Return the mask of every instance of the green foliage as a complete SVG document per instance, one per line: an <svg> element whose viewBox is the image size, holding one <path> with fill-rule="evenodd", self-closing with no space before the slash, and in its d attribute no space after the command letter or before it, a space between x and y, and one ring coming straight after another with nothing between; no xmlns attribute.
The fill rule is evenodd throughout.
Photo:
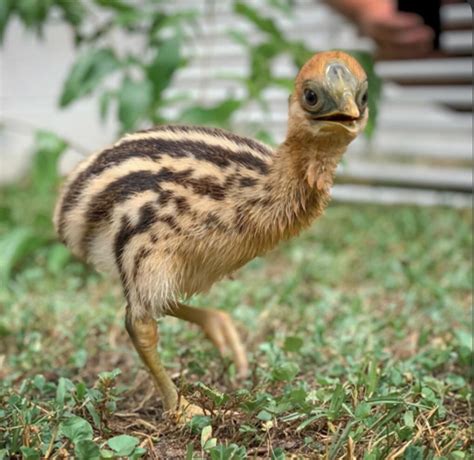
<svg viewBox="0 0 474 460"><path fill-rule="evenodd" d="M98 443L96 439L96 433L106 433L107 421L111 414L105 401L111 402L116 400L118 392L115 379L119 373L115 372L98 378L93 387L88 387L82 382L75 383L66 378L60 378L57 384L48 380L41 374L23 380L21 387L16 390L6 381L0 383L0 444L3 448L3 454L12 457L21 453L24 458L38 459L50 454L60 448L73 450L75 458L86 460L105 458L126 458L134 460L140 458L146 453L145 449L138 447L139 441L136 437L124 434L115 436ZM104 387L104 378L110 379Z"/></svg>
<svg viewBox="0 0 474 460"><path fill-rule="evenodd" d="M41 249L49 246L52 242L51 219L51 213L58 183L57 163L67 144L55 135L44 131L39 131L36 136L31 173L20 188L12 187L0 191L1 202L9 205L0 206L0 231L0 252L2 256L0 260L0 284L7 282L16 266L31 257ZM66 261L68 256L60 255L56 248L50 263L60 269L61 260ZM27 202L31 207L30 211L26 217L24 211Z"/></svg>
<svg viewBox="0 0 474 460"><path fill-rule="evenodd" d="M233 99L228 99L218 103L212 107L204 107L196 106L189 108L182 113L180 120L185 123L196 124L212 124L224 127L228 127L229 125L230 119L234 112L242 105L241 101Z"/></svg>
<svg viewBox="0 0 474 460"><path fill-rule="evenodd" d="M120 131L131 131L142 125L162 123L167 121L215 125L229 128L233 114L253 101L257 101L265 112L269 110L263 96L266 89L272 86L281 87L290 92L293 84L292 79L275 77L272 70L274 60L283 55L290 55L295 65L295 73L313 53L302 42L289 39L279 28L273 19L262 14L258 9L243 1L235 1L233 10L252 25L264 37L256 43L250 42L246 36L236 31L228 32L245 49L250 63L250 71L243 81L247 93L240 101L231 95L213 105L195 104L184 95L176 100L166 96L166 90L171 84L176 73L187 64L192 55L184 59L182 51L183 43L193 40L189 25L193 24L194 12L167 13L162 3L151 0L145 0L139 9L131 1L119 0L78 0L73 2L66 0L17 1L5 0L0 5L0 42L7 24L17 16L27 28L34 30L40 35L44 26L51 17L59 14L75 36L77 56L64 82L58 104L64 108L83 98L95 94L99 103L99 110L102 120L112 113L120 125ZM353 52L365 68L369 76L370 117L366 133L371 137L375 127L380 89L380 81L374 72L372 59L367 53ZM268 7L274 9L277 14L291 15L291 2L276 0L268 0ZM134 47L125 51L114 44L113 35L118 31L135 43ZM257 126L252 134L268 143L273 141L266 131ZM163 110L174 105L178 108L177 115L173 120L165 117Z"/></svg>
<svg viewBox="0 0 474 460"><path fill-rule="evenodd" d="M65 107L76 100L89 94L96 89L106 76L114 72L120 68L120 63L113 50L109 48L95 49L91 48L77 58L64 84L60 98L59 103L61 107Z"/></svg>

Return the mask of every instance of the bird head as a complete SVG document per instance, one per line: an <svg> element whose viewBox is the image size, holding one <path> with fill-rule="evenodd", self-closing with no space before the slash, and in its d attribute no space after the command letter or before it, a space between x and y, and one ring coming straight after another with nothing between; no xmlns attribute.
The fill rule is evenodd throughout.
<svg viewBox="0 0 474 460"><path fill-rule="evenodd" d="M325 137L335 135L340 142L347 144L355 138L365 127L368 116L368 84L366 74L361 66L351 55L338 51L316 53L301 69L295 80L295 89L289 100L289 110L290 130L312 136Z"/></svg>

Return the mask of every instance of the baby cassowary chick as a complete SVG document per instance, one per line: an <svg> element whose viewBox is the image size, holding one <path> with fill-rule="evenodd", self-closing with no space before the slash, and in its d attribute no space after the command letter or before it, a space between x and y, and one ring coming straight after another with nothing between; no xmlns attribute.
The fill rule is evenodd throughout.
<svg viewBox="0 0 474 460"><path fill-rule="evenodd" d="M157 351L158 337L156 317L169 315L197 324L222 353L230 353L239 373L244 376L248 367L244 348L229 315L217 310L193 308L181 303L182 299L206 290L216 281L272 248L280 241L296 235L322 213L328 202L335 169L347 146L364 128L368 117L367 102L368 83L365 73L356 60L342 51L317 53L305 64L296 77L294 93L290 96L288 129L285 141L275 150L253 140L218 129L188 126L159 126L149 130L127 135L110 148L93 155L81 163L68 179L56 207L54 220L57 233L73 253L103 271L117 274L121 280L126 300L126 328L137 351L150 373L163 401L165 410L188 418L201 410L178 396L176 388L162 365Z"/></svg>

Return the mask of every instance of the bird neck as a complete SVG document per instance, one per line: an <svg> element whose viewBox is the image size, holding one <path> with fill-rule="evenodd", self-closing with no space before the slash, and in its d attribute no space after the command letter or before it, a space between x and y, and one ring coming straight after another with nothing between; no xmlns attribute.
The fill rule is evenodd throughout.
<svg viewBox="0 0 474 460"><path fill-rule="evenodd" d="M286 139L277 149L264 187L269 199L268 214L277 238L288 238L298 233L308 225L323 212L330 199L330 191L333 181L336 168L342 155L347 148L347 144L335 145L333 136L318 136L290 131Z"/></svg>

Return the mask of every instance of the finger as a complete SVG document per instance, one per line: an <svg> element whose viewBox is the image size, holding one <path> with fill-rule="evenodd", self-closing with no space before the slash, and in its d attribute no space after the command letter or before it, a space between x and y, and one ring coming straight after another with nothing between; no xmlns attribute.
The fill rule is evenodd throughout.
<svg viewBox="0 0 474 460"><path fill-rule="evenodd" d="M379 24L388 32L395 32L401 30L409 29L424 25L424 21L422 17L418 15L411 13L399 12L395 12L388 16L374 20L374 24Z"/></svg>

